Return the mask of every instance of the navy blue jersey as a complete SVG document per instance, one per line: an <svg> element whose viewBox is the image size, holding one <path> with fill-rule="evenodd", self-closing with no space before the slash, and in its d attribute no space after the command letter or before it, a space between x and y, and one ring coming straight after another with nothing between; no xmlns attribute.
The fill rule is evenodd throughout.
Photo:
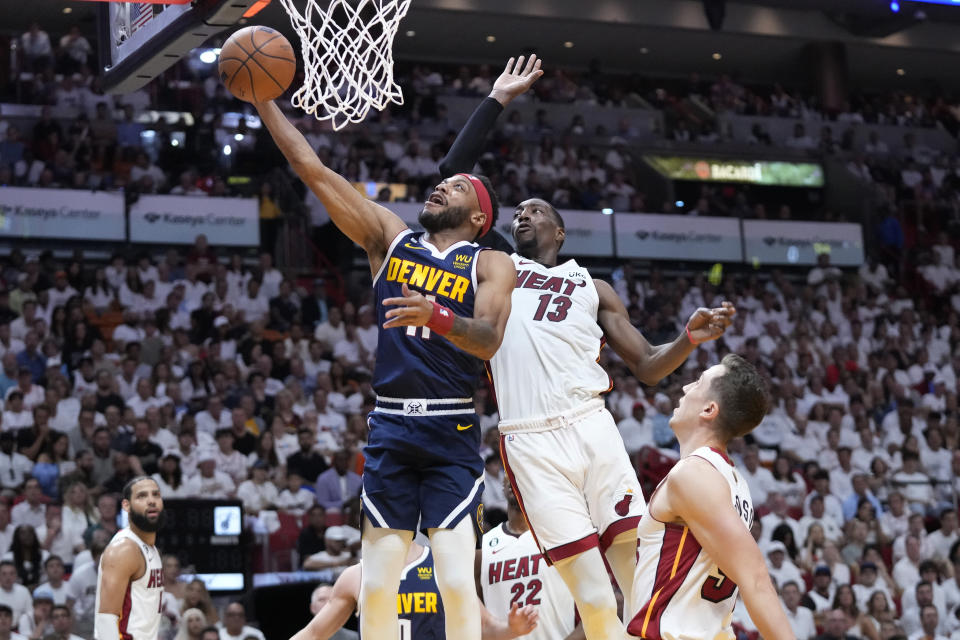
<svg viewBox="0 0 960 640"><path fill-rule="evenodd" d="M425 327L403 327L384 329L385 313L392 308L381 305L383 299L402 296L402 284L451 309L455 315L469 318L473 317L476 288L476 270L477 254L483 249L476 244L464 241L456 243L442 253L422 240L423 233L415 233L409 230L398 235L388 251L383 265L374 279L379 331L373 387L379 396L397 398L471 398L483 366L481 361Z"/></svg>
<svg viewBox="0 0 960 640"><path fill-rule="evenodd" d="M434 573L433 555L429 547L425 547L419 558L405 567L403 571L397 597L397 607L400 631L399 640L445 640L445 615Z"/></svg>

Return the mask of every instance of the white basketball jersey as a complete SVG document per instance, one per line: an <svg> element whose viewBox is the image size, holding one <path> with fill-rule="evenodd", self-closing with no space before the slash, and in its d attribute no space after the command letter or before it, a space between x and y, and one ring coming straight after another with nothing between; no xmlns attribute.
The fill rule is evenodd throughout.
<svg viewBox="0 0 960 640"><path fill-rule="evenodd" d="M147 544L127 527L117 532L109 544L113 545L124 539L132 540L143 555L146 569L141 577L128 583L119 621L120 640L157 640L161 616L160 611L163 592L163 583L162 560L159 552L155 546ZM99 611L101 585L99 578L97 582L95 611Z"/></svg>
<svg viewBox="0 0 960 640"><path fill-rule="evenodd" d="M735 636L731 628L731 620L738 589L737 585L721 573L715 561L706 555L690 530L681 523L662 523L649 516L649 510L656 500L656 491L648 504L648 511L638 525L638 567L635 575L632 610L637 612L627 628L631 635L652 640L732 640ZM754 514L748 486L742 476L723 453L708 447L701 447L691 454L705 459L721 473L730 488L732 505L740 515L745 527L751 528Z"/></svg>
<svg viewBox="0 0 960 640"><path fill-rule="evenodd" d="M572 260L551 269L513 253L518 278L512 297L512 306L501 346L490 362L501 421L527 420L556 415L577 407L610 389L610 378L597 361L603 342L603 333L597 322L599 298L595 285L587 270Z"/></svg>
<svg viewBox="0 0 960 640"><path fill-rule="evenodd" d="M493 615L505 620L514 602L520 607L528 605L536 606L539 615L537 628L525 637L531 640L555 640L564 638L572 632L576 625L575 602L566 585L555 568L548 566L542 556L529 530L517 537L506 533L501 524L485 534L482 538L480 576L484 604Z"/></svg>

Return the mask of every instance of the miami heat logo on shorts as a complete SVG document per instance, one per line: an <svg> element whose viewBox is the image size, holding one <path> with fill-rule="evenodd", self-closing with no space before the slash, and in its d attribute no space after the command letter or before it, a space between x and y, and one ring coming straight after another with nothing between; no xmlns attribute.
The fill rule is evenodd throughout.
<svg viewBox="0 0 960 640"><path fill-rule="evenodd" d="M614 510L617 515L623 517L629 515L631 503L634 497L632 491L628 491L614 504Z"/></svg>

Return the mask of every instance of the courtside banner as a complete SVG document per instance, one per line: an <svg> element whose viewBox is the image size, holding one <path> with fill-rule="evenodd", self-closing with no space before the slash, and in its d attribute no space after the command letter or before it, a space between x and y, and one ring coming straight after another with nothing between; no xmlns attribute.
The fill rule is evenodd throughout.
<svg viewBox="0 0 960 640"><path fill-rule="evenodd" d="M616 233L616 256L623 258L674 259L718 262L741 262L743 259L739 219L678 215L617 213L613 216Z"/></svg>
<svg viewBox="0 0 960 640"><path fill-rule="evenodd" d="M0 237L28 238L48 238L115 241L125 241L124 199L123 194L77 190L1 187L0 192Z"/></svg>
<svg viewBox="0 0 960 640"><path fill-rule="evenodd" d="M240 246L255 246L259 244L259 218L257 199L223 198L165 195L146 195L139 198L129 209L130 241L136 243L165 244L193 244L197 235L204 234L211 245Z"/></svg>
<svg viewBox="0 0 960 640"><path fill-rule="evenodd" d="M858 266L864 263L864 252L862 228L860 224L852 223L800 222L787 221L743 220L745 261L758 265L770 264L791 265L814 265L820 253L829 253L831 266Z"/></svg>

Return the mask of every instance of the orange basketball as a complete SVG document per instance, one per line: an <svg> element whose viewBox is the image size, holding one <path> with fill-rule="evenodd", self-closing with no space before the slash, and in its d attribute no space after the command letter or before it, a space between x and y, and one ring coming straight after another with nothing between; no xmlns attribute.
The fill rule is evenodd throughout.
<svg viewBox="0 0 960 640"><path fill-rule="evenodd" d="M290 42L278 31L265 26L248 26L232 34L222 47L219 59L219 73L221 80L232 94L241 100L261 102L275 99L286 91L293 79L296 69L296 58Z"/></svg>

